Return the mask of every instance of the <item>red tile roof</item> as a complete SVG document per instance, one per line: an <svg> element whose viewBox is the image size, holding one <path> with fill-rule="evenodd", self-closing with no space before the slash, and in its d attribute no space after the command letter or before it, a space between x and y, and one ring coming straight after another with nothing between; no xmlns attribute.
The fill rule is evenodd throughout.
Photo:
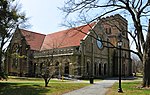
<svg viewBox="0 0 150 95"><path fill-rule="evenodd" d="M38 33L36 33L34 32L21 29L20 30L22 34L25 38L27 42L28 45L30 45L30 48L33 50L40 50L43 42L46 35Z"/></svg>
<svg viewBox="0 0 150 95"><path fill-rule="evenodd" d="M74 46L78 46L80 45L80 41L84 38L94 24L89 25L91 26L87 25L82 26L75 28L73 28L66 30L54 33L46 35L46 38L45 36L44 42L41 49L42 50L57 48L61 48ZM79 31L80 30L82 31Z"/></svg>
<svg viewBox="0 0 150 95"><path fill-rule="evenodd" d="M29 31L25 30L20 29L22 30L21 31L26 40L28 45L30 45L30 48L33 50L44 50L56 48L61 48L74 46L78 46L80 45L80 41L84 38L91 28L92 27L93 27L95 23L93 23L89 25L84 25L79 27L73 28L66 30L61 31L54 33L46 35L42 34Z"/></svg>

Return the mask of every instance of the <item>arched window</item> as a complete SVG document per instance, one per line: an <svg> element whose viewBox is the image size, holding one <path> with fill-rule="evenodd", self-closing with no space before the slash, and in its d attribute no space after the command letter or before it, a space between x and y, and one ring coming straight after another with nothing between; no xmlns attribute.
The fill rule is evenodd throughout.
<svg viewBox="0 0 150 95"><path fill-rule="evenodd" d="M86 64L86 68L87 74L88 76L90 74L89 65L90 64L89 60Z"/></svg>
<svg viewBox="0 0 150 95"><path fill-rule="evenodd" d="M97 63L95 63L94 66L94 75L97 75Z"/></svg>
<svg viewBox="0 0 150 95"><path fill-rule="evenodd" d="M109 28L109 30L108 34L111 34L111 28Z"/></svg>
<svg viewBox="0 0 150 95"><path fill-rule="evenodd" d="M104 75L106 75L106 64L104 64Z"/></svg>
<svg viewBox="0 0 150 95"><path fill-rule="evenodd" d="M99 64L99 75L101 75L101 64Z"/></svg>
<svg viewBox="0 0 150 95"><path fill-rule="evenodd" d="M68 75L69 73L69 63L65 63L65 69L64 74Z"/></svg>
<svg viewBox="0 0 150 95"><path fill-rule="evenodd" d="M40 73L42 71L43 67L43 63L41 63L40 66Z"/></svg>
<svg viewBox="0 0 150 95"><path fill-rule="evenodd" d="M55 74L58 75L59 75L59 62L57 61L55 65L55 71L56 69Z"/></svg>
<svg viewBox="0 0 150 95"><path fill-rule="evenodd" d="M106 33L107 34L111 34L112 32L111 28L107 28L105 29Z"/></svg>
<svg viewBox="0 0 150 95"><path fill-rule="evenodd" d="M37 65L38 64L34 63L33 75L36 75L37 70L35 69L37 69ZM32 62L32 64L33 64L33 63Z"/></svg>
<svg viewBox="0 0 150 95"><path fill-rule="evenodd" d="M58 60L55 64L55 67L56 69L59 68L59 64Z"/></svg>
<svg viewBox="0 0 150 95"><path fill-rule="evenodd" d="M19 53L19 44L17 43L15 43L12 48L12 53L13 51L12 55L13 59L11 60L13 61L12 66L13 68L17 68L18 67L19 59L18 57Z"/></svg>
<svg viewBox="0 0 150 95"><path fill-rule="evenodd" d="M105 28L106 34L108 34L108 28Z"/></svg>

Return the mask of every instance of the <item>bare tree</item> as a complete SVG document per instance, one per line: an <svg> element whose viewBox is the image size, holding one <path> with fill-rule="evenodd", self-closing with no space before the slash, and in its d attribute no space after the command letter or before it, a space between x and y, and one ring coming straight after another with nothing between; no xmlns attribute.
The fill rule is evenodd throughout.
<svg viewBox="0 0 150 95"><path fill-rule="evenodd" d="M48 84L50 80L54 74L56 70L54 64L53 66L53 62L44 62L44 63L40 69L40 72L42 73L40 73L45 82L45 87L48 87ZM51 60L53 60L52 58Z"/></svg>
<svg viewBox="0 0 150 95"><path fill-rule="evenodd" d="M52 42L50 43L45 44L50 47L48 48L50 49L43 50L49 52L47 54L48 58L47 61L45 61L41 64L40 69L40 74L44 80L45 82L45 87L48 87L48 84L51 79L53 76L54 75L55 75L59 67L59 71L60 69L60 64L55 63L54 57L55 59L54 55L57 55L57 50L60 49L58 48L62 46L63 42L67 35L67 34L69 31L65 34L64 33L63 39L59 42L57 42L57 38L55 38L48 42ZM60 71L59 72L60 74Z"/></svg>
<svg viewBox="0 0 150 95"><path fill-rule="evenodd" d="M150 74L149 73L150 69L149 71L150 63L150 21L149 19L149 24L148 31L145 44L144 45L143 50L144 48L143 54L143 58L144 72L143 81L143 85L144 87L147 86L149 87L150 85Z"/></svg>
<svg viewBox="0 0 150 95"><path fill-rule="evenodd" d="M96 19L90 20L93 21L97 19L100 19L105 16L115 13L119 13L123 15L128 19L131 20L130 28L133 28L129 31L131 32L127 31L130 35L134 41L136 46L136 51L133 52L138 55L144 66L143 86L144 87L149 86L150 84L150 76L148 75L150 71L146 68L150 68L150 65L147 65L150 63L148 59L150 57L146 56L146 57L143 55L148 55L148 50L150 49L146 49L148 44L150 40L145 41L144 37L144 33L148 31L147 27L148 25L148 19L150 16L150 10L149 12L150 5L150 1L148 0L104 0L106 1L98 0L67 0L67 2L65 2L65 4L63 8L59 8L65 12L67 17L74 13L79 13L80 17L82 15L80 14L90 13L90 14L94 12L94 8L95 10L95 12L99 12L98 14L94 13L97 15L100 15L95 18ZM78 22L80 22L79 20ZM144 49L144 53L143 51ZM82 23L82 20L81 21Z"/></svg>
<svg viewBox="0 0 150 95"><path fill-rule="evenodd" d="M134 76L137 76L137 73L142 73L143 67L141 60L138 59L140 58L138 58L134 55L132 55L132 59L133 69Z"/></svg>
<svg viewBox="0 0 150 95"><path fill-rule="evenodd" d="M53 57L55 53L55 49L49 49L51 50L46 50L48 53L44 55L48 56L48 59L41 63L40 64L39 68L40 74L40 76L44 79L45 83L45 87L48 87L48 84L52 77L55 73L56 71L56 67L54 63L54 57Z"/></svg>

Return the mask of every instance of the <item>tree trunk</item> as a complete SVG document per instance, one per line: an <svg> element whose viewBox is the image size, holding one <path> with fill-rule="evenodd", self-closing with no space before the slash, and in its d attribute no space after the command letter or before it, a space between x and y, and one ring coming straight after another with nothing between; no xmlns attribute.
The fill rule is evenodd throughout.
<svg viewBox="0 0 150 95"><path fill-rule="evenodd" d="M4 72L3 71L2 69L2 65L3 53L3 49L4 43L4 39L2 39L0 45L0 73Z"/></svg>
<svg viewBox="0 0 150 95"><path fill-rule="evenodd" d="M0 49L0 72L2 72L2 53Z"/></svg>
<svg viewBox="0 0 150 95"><path fill-rule="evenodd" d="M150 83L150 73L149 75L150 71L150 56L146 56L149 55L150 55L150 51L149 54L147 53L144 54L144 61L143 59L144 67L144 71L143 75L144 73L143 78L143 87L149 87Z"/></svg>
<svg viewBox="0 0 150 95"><path fill-rule="evenodd" d="M150 19L149 22L149 26L147 35L146 40L145 47L144 45L143 59L144 70L143 75L144 73L143 78L143 87L149 87L150 85Z"/></svg>
<svg viewBox="0 0 150 95"><path fill-rule="evenodd" d="M47 78L43 79L45 80L45 87L48 87L48 84L49 82Z"/></svg>

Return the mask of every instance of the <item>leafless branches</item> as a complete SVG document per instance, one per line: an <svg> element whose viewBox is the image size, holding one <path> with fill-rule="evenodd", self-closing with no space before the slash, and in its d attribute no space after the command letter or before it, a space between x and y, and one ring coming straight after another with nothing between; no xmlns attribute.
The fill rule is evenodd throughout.
<svg viewBox="0 0 150 95"><path fill-rule="evenodd" d="M128 22L133 22L134 28L134 30L129 32L128 32L134 41L136 45L137 50L140 54L141 57L142 55L142 51L144 47L143 46L145 42L143 31L144 30L146 30L147 29L143 27L146 22L142 22L147 19L149 18L146 18L150 16L150 10L149 12L150 5L149 0L108 0L104 1L98 0L68 0L65 4L63 8L60 8L62 11L66 13L66 17L67 16L73 13L78 12L80 14L88 12L92 10L92 13L94 9L99 10L98 12L101 13L100 15L92 20L91 21L92 22L98 19L100 19L105 16L109 14L111 14L115 12L119 12L124 11L130 16L127 16L133 20ZM104 12L100 12L103 10L105 10ZM88 22L89 24L90 22L90 21Z"/></svg>

